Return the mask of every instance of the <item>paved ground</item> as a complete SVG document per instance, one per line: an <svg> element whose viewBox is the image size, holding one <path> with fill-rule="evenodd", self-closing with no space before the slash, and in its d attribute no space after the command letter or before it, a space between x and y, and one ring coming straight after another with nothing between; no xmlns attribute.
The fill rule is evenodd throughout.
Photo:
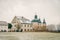
<svg viewBox="0 0 60 40"><path fill-rule="evenodd" d="M60 40L60 33L55 33L43 32L0 32L0 40Z"/></svg>

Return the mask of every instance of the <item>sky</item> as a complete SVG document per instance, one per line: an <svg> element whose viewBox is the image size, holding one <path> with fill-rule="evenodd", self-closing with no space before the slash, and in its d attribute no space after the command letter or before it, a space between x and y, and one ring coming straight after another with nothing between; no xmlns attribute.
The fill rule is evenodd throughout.
<svg viewBox="0 0 60 40"><path fill-rule="evenodd" d="M37 17L41 19L42 22L45 17L45 19L47 24L59 24L60 22L60 0L0 0L0 21L4 21L11 22L15 15L16 16L24 16L26 18L31 20L34 19L34 15L37 14L39 16Z"/></svg>

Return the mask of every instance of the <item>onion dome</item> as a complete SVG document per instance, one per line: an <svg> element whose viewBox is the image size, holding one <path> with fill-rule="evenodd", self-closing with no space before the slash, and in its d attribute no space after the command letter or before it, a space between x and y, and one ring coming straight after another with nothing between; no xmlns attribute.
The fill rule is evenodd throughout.
<svg viewBox="0 0 60 40"><path fill-rule="evenodd" d="M36 14L34 18L31 22L36 22L41 23L41 22L40 18L39 20Z"/></svg>

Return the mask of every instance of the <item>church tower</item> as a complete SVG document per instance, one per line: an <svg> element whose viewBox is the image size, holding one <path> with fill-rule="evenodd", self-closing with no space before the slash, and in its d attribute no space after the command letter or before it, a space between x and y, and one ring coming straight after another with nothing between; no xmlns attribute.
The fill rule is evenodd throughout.
<svg viewBox="0 0 60 40"><path fill-rule="evenodd" d="M35 15L33 20L30 22L32 22L32 26L34 31L37 31L39 27L39 22L38 24L39 20L37 15Z"/></svg>
<svg viewBox="0 0 60 40"><path fill-rule="evenodd" d="M43 31L46 31L46 22L44 18L43 21Z"/></svg>
<svg viewBox="0 0 60 40"><path fill-rule="evenodd" d="M44 18L42 23L40 17L39 19L37 15L35 15L33 20L30 22L32 22L32 26L34 31L45 31L46 29L46 22Z"/></svg>
<svg viewBox="0 0 60 40"><path fill-rule="evenodd" d="M39 21L38 24L39 22L39 27L38 31L39 31L43 30L41 28L41 21L39 17Z"/></svg>

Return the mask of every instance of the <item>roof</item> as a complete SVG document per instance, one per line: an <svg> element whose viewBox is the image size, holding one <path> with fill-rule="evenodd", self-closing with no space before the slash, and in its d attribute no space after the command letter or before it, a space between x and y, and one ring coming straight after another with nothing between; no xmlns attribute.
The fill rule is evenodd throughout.
<svg viewBox="0 0 60 40"><path fill-rule="evenodd" d="M44 18L43 20L43 24L46 24L46 22Z"/></svg>
<svg viewBox="0 0 60 40"><path fill-rule="evenodd" d="M41 20L39 19L35 19L33 20L32 21L32 22L36 22L41 23Z"/></svg>
<svg viewBox="0 0 60 40"><path fill-rule="evenodd" d="M9 24L5 21L0 21L0 26L7 26Z"/></svg>
<svg viewBox="0 0 60 40"><path fill-rule="evenodd" d="M37 19L33 19L32 22L39 22L39 20Z"/></svg>
<svg viewBox="0 0 60 40"><path fill-rule="evenodd" d="M18 20L22 23L30 23L32 22L28 19L22 16L16 16Z"/></svg>
<svg viewBox="0 0 60 40"><path fill-rule="evenodd" d="M39 18L39 23L41 23L41 20Z"/></svg>
<svg viewBox="0 0 60 40"><path fill-rule="evenodd" d="M35 15L33 20L30 22L36 22L41 23L41 21L42 20L38 19L37 15Z"/></svg>

